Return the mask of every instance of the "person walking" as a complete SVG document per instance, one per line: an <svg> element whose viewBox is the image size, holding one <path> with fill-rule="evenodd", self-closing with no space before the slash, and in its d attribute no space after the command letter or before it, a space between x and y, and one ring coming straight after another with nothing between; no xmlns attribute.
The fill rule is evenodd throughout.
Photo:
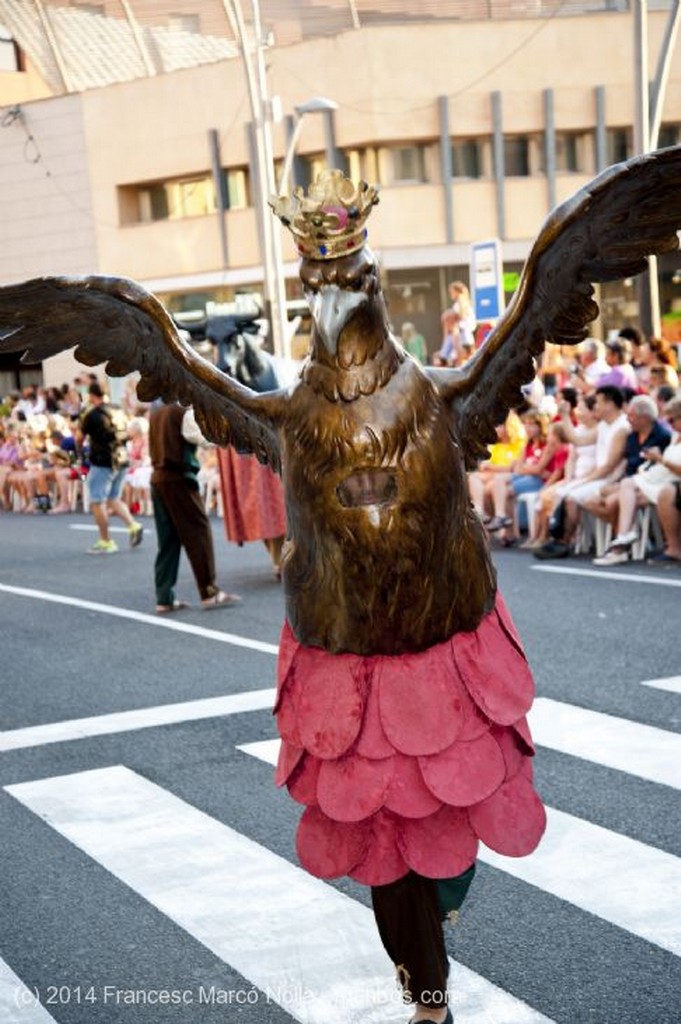
<svg viewBox="0 0 681 1024"><path fill-rule="evenodd" d="M276 581L281 580L281 559L286 530L286 516L283 489L280 479L269 466L262 465L254 455L241 455L230 446L218 449L217 453L225 531L227 540L240 546L247 542L262 540L270 557ZM260 393L276 389L280 386L272 356L262 349L251 331L234 316L212 317L206 336L214 343L216 364L245 386Z"/></svg>
<svg viewBox="0 0 681 1024"><path fill-rule="evenodd" d="M225 593L216 583L215 559L211 529L200 494L198 475L200 465L196 455L197 445L206 443L196 423L193 410L159 403L153 407L150 415L149 448L152 465L151 492L158 547L154 568L157 614L168 614L189 606L186 602L176 599L175 594L181 552L184 548L190 563L199 593L203 610L229 607L241 602L239 595Z"/></svg>
<svg viewBox="0 0 681 1024"><path fill-rule="evenodd" d="M87 478L92 511L99 533L99 538L88 550L89 554L112 554L118 552L118 545L109 537L109 519L112 514L121 518L128 528L130 547L136 547L141 543L143 535L143 525L135 520L127 506L119 497L128 468L127 443L127 428L124 412L107 403L103 389L98 382L92 382L88 388L89 406L81 417L79 433L81 444L85 437L89 438L89 457L90 467Z"/></svg>

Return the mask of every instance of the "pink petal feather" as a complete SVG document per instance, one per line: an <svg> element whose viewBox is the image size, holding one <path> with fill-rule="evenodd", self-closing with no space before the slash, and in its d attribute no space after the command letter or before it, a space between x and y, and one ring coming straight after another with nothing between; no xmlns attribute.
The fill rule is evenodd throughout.
<svg viewBox="0 0 681 1024"><path fill-rule="evenodd" d="M457 738L464 725L464 700L462 684L452 664L447 644L441 644L420 655L403 655L398 658L385 658L378 664L373 685L378 685L381 723L389 741L400 752L410 755L429 754L445 749Z"/></svg>
<svg viewBox="0 0 681 1024"><path fill-rule="evenodd" d="M546 827L546 812L530 780L521 772L501 786L492 796L468 809L469 818L474 830L482 842L491 849L501 854L516 857L528 855L536 848Z"/></svg>

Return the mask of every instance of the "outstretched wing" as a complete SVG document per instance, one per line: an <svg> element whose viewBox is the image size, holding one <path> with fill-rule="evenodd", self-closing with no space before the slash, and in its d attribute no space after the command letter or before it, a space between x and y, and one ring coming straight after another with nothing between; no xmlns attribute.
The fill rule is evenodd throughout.
<svg viewBox="0 0 681 1024"><path fill-rule="evenodd" d="M193 407L204 437L221 446L230 444L243 453L252 453L278 470L280 466L278 431L288 397L285 391L258 394L236 382L200 356L180 336L172 320L160 302L133 280L103 276L91 276L82 278L46 277L0 288L0 352L24 352L23 360L37 362L76 345L75 358L89 367L105 363L109 376L122 376L136 370L142 375L136 391L140 399L148 402L158 397Z"/></svg>
<svg viewBox="0 0 681 1024"><path fill-rule="evenodd" d="M681 228L681 147L675 147L633 159L608 169L554 211L545 223L529 255L518 289L505 314L475 356L459 370L428 370L442 397L451 402L461 445L469 467L487 453L486 445L496 439L494 428L522 398L520 387L534 379L534 359L549 341L561 345L577 344L588 335L587 324L599 315L592 284L632 276L646 269L648 255L672 251L678 247L677 231Z"/></svg>

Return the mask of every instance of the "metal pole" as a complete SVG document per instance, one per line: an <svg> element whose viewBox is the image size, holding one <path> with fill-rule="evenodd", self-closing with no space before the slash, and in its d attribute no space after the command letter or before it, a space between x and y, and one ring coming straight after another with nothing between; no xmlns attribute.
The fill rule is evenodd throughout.
<svg viewBox="0 0 681 1024"><path fill-rule="evenodd" d="M282 317L277 301L279 293L277 287L277 268L274 247L273 219L268 204L268 190L274 191L274 186L270 184L273 174L272 164L268 170L265 146L265 103L259 89L259 80L255 73L247 36L240 0L223 0L223 5L240 46L245 70L253 123L253 135L258 176L257 187L254 191L257 200L262 232L266 300L271 306L271 321L273 345L276 355L284 354L284 342L286 335L282 330Z"/></svg>
<svg viewBox="0 0 681 1024"><path fill-rule="evenodd" d="M288 184L296 148L301 132L303 119L306 114L299 114L295 120L293 130L288 141L287 149L278 187L278 195L284 195L289 191Z"/></svg>
<svg viewBox="0 0 681 1024"><path fill-rule="evenodd" d="M257 79L261 105L261 116L260 123L262 132L263 150L265 172L263 178L267 188L267 193L264 197L263 213L266 217L265 230L270 235L272 251L272 276L271 287L273 347L276 354L290 357L288 331L288 324L281 235L281 228L269 209L267 201L276 191L271 127L270 108L264 52L265 45L263 40L259 0L251 0L256 38L256 53Z"/></svg>
<svg viewBox="0 0 681 1024"><path fill-rule="evenodd" d="M650 136L649 113L650 109L649 96L647 12L647 0L634 0L633 17L634 41L635 89L634 147L636 155L649 152ZM651 255L648 259L648 272L637 277L637 289L639 304L639 318L642 330L648 336L660 337L661 329L657 259Z"/></svg>
<svg viewBox="0 0 681 1024"><path fill-rule="evenodd" d="M648 44L647 21L647 0L634 0L634 50L635 84L634 129L634 149L637 154L642 154L648 151L649 137L649 113Z"/></svg>
<svg viewBox="0 0 681 1024"><path fill-rule="evenodd" d="M681 21L681 0L674 0L673 6L670 10L664 37L658 61L656 75L653 85L653 93L651 98L650 109L649 150L657 149L663 107L671 62Z"/></svg>

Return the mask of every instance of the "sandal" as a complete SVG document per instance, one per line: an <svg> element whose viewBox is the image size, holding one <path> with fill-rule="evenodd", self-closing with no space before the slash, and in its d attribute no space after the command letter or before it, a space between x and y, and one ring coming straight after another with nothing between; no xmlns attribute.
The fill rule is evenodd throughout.
<svg viewBox="0 0 681 1024"><path fill-rule="evenodd" d="M168 614L191 607L188 602L180 600L174 600L171 605L156 605L156 614L161 615Z"/></svg>
<svg viewBox="0 0 681 1024"><path fill-rule="evenodd" d="M229 607L241 603L242 598L238 595L230 594L220 590L214 595L206 599L201 601L202 609L206 611L222 607Z"/></svg>

